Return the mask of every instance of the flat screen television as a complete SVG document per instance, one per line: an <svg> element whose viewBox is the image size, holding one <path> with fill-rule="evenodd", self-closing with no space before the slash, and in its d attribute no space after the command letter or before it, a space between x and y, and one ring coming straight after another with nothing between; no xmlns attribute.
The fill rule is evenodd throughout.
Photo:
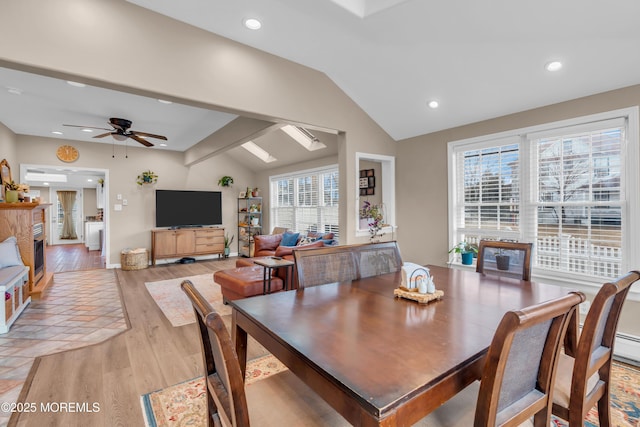
<svg viewBox="0 0 640 427"><path fill-rule="evenodd" d="M156 190L156 227L169 227L173 228L218 225L222 225L222 199L221 192L217 191L161 190Z"/></svg>

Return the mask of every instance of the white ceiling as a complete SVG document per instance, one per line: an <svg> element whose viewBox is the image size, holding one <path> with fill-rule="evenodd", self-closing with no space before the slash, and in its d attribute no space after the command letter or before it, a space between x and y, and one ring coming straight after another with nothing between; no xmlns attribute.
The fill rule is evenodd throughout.
<svg viewBox="0 0 640 427"><path fill-rule="evenodd" d="M229 38L324 72L383 128L397 140L640 83L640 24L640 0L549 0L531 1L501 0L483 1L461 0L436 1L414 0L246 0L221 1L200 0L129 0L130 2ZM256 32L243 28L242 21L250 16L262 20L262 28ZM561 71L551 74L543 67L550 60L560 60L565 64ZM435 98L441 103L437 110L428 109L426 103Z"/></svg>
<svg viewBox="0 0 640 427"><path fill-rule="evenodd" d="M510 0L429 2L422 0L247 0L221 1L199 0L128 0L138 5L324 72L397 141L402 139L617 88L640 83L640 24L640 0L577 0L522 2ZM21 96L0 89L0 121L15 133L113 144L111 137L96 139L78 128L62 127L64 123L108 128L108 117L126 118L133 122L131 129L168 136L168 147L159 147L158 140L151 139L157 149L184 151L234 119L233 115L178 104L162 105L157 100L95 87L76 88L56 79L0 68L0 88L17 88ZM305 152L279 130L262 142L280 162L269 164L256 161L241 148L235 148L228 153L257 170L282 166L287 162L333 155L338 151L334 143L327 152ZM241 24L246 17L258 17L264 26L258 31L248 30ZM544 70L545 62L558 59L564 62L563 70L553 74ZM440 101L440 108L433 110L426 105L432 98ZM54 130L63 131L63 136L51 135Z"/></svg>

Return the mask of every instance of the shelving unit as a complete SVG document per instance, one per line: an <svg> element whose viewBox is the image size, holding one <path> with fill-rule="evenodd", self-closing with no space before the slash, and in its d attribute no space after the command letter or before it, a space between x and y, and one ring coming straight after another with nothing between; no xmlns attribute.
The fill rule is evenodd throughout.
<svg viewBox="0 0 640 427"><path fill-rule="evenodd" d="M246 257L253 257L253 236L262 234L262 197L238 198L238 255Z"/></svg>

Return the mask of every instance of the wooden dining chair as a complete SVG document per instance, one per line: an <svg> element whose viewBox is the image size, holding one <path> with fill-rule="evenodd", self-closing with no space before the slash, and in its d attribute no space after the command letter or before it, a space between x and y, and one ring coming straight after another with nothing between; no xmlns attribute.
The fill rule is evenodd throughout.
<svg viewBox="0 0 640 427"><path fill-rule="evenodd" d="M221 317L203 297L189 280L181 282L181 287L193 305L201 340L207 392L207 413L208 426L248 427L252 421L262 426L307 426L324 427L328 425L337 426L348 426L347 421L288 370L271 376L256 382L245 388L241 368L228 331Z"/></svg>
<svg viewBox="0 0 640 427"><path fill-rule="evenodd" d="M518 278L529 281L531 277L531 267L532 243L500 241L481 240L478 246L478 254L477 258L476 271L480 273L499 275L505 275Z"/></svg>
<svg viewBox="0 0 640 427"><path fill-rule="evenodd" d="M302 250L294 250L295 267L299 289L331 283L349 281L355 280L359 278L359 270L358 261L356 257L356 252L345 246L338 246L336 247L324 247Z"/></svg>
<svg viewBox="0 0 640 427"><path fill-rule="evenodd" d="M568 325L568 320L585 297L581 292L571 292L565 296L528 307L521 310L507 312L500 322L488 351L479 386L475 382L442 406L420 421L417 426L441 427L464 426L486 427L491 426L516 426L529 424L531 416L535 427L548 427L550 422L554 379L562 341Z"/></svg>
<svg viewBox="0 0 640 427"><path fill-rule="evenodd" d="M364 278L400 271L402 268L403 263L397 243L394 240L390 242L377 243L361 245L358 249L357 253L360 278Z"/></svg>
<svg viewBox="0 0 640 427"><path fill-rule="evenodd" d="M597 403L599 423L601 427L611 426L610 409L610 376L617 325L623 305L631 285L640 279L640 272L632 271L614 281L604 284L597 293L586 316L581 332L577 339L578 322L576 316L570 324L568 334L569 341L565 341L565 352L560 356L559 371L554 394L553 414L569 422L569 426L581 426L588 411Z"/></svg>

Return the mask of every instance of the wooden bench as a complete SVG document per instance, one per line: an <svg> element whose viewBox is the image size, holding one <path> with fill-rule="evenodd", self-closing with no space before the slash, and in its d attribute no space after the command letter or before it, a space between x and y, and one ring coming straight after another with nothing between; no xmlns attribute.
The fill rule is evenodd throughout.
<svg viewBox="0 0 640 427"><path fill-rule="evenodd" d="M336 282L350 281L383 274L400 271L403 264L397 242L390 242L335 246L328 246L321 248L302 250L294 250L295 267L297 275L298 289Z"/></svg>

